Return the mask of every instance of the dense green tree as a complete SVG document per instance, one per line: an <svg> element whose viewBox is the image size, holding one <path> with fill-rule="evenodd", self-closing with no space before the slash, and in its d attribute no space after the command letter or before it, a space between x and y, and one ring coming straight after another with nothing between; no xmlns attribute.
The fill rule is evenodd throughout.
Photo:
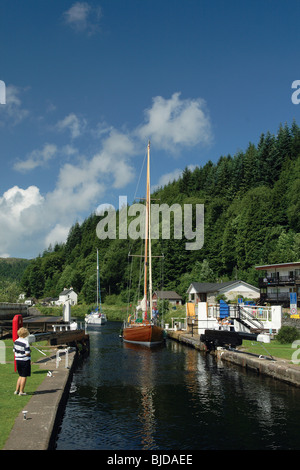
<svg viewBox="0 0 300 470"><path fill-rule="evenodd" d="M300 155L300 129L296 122L295 123L295 119L292 124L290 134L291 132L291 139L290 148L291 158L297 159Z"/></svg>
<svg viewBox="0 0 300 470"><path fill-rule="evenodd" d="M78 222L76 222L74 226L72 226L69 232L67 240L65 247L65 252L67 260L67 262L72 262L72 261L74 257L72 257L72 252L74 248L80 245L81 241L82 234L81 232L81 228Z"/></svg>
<svg viewBox="0 0 300 470"><path fill-rule="evenodd" d="M45 283L45 279L44 274L42 267L42 259L43 258L39 257L32 262L30 266L29 283L29 295L32 297L41 298L43 295Z"/></svg>
<svg viewBox="0 0 300 470"><path fill-rule="evenodd" d="M21 292L20 284L16 281L3 280L0 284L0 302L6 302L13 303L18 301L18 298Z"/></svg>
<svg viewBox="0 0 300 470"><path fill-rule="evenodd" d="M167 240L153 240L153 253L157 256L164 254L164 264L159 257L153 264L153 285L155 289L161 288L178 290L183 297L190 282L240 278L252 283L258 282L255 265L261 264L300 260L300 130L295 120L289 129L287 124L279 126L277 134L273 136L270 132L262 133L257 144L249 143L245 151L240 150L234 155L221 156L216 163L209 161L193 170L187 165L181 177L155 191L153 198L160 200L160 204L180 204L183 213L184 204L204 204L205 211L204 226L204 244L201 250L186 250L184 234L182 239L173 238L173 220L171 220L171 238ZM98 239L96 233L99 217L92 213L82 224L76 223L71 228L65 244L58 244L45 250L42 256L25 264L0 264L0 281L9 277L16 279L22 275L22 288L29 297L57 296L63 288L72 286L85 301L94 302L96 291L96 250L99 249L101 288L103 294L121 295L126 298L128 289L131 300L134 296L133 285L138 285L140 278L140 262L136 257L134 269L128 257L128 253L141 254L141 240ZM195 218L193 213L193 228L195 228ZM129 287L128 278L133 282Z"/></svg>
<svg viewBox="0 0 300 470"><path fill-rule="evenodd" d="M187 167L183 170L182 176L179 182L179 188L180 192L184 194L189 195L192 193L193 189L193 179L191 170Z"/></svg>

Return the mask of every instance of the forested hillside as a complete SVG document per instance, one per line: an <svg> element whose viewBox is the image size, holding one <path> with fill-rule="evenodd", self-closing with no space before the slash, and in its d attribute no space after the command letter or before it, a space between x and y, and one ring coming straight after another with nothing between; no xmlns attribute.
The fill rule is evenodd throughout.
<svg viewBox="0 0 300 470"><path fill-rule="evenodd" d="M164 254L164 264L159 257L154 263L153 289L159 288L174 289L183 296L191 281L210 281L239 279L256 284L257 275L254 266L258 264L275 263L300 260L300 129L295 122L290 126L280 125L276 136L267 133L261 135L257 144L249 143L246 149L234 155L221 156L216 163L208 162L192 171L186 168L181 178L156 191L154 197L167 204L204 204L205 212L204 246L201 250L189 251L185 249L186 240L153 240L153 254ZM124 240L99 240L96 235L96 227L101 217L93 214L80 225L76 223L71 229L66 243L49 248L40 256L31 262L24 274L22 284L28 296L42 297L55 296L66 286L72 286L86 302L93 302L95 298L96 274L96 249L99 248L102 295L115 294L126 300L129 272L128 251L139 253L140 241ZM133 274L133 285L137 278L137 274Z"/></svg>
<svg viewBox="0 0 300 470"><path fill-rule="evenodd" d="M9 281L20 281L26 268L30 262L29 260L17 258L0 258L0 281L4 280Z"/></svg>
<svg viewBox="0 0 300 470"><path fill-rule="evenodd" d="M25 259L13 258L0 258L0 302L15 302L17 299L20 292L20 282L23 276L25 269L29 265L30 261Z"/></svg>

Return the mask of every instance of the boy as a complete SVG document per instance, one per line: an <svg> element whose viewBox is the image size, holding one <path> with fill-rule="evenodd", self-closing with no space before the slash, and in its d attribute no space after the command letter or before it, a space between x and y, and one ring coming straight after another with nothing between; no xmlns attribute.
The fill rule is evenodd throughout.
<svg viewBox="0 0 300 470"><path fill-rule="evenodd" d="M27 395L24 391L25 386L27 377L31 375L31 354L28 340L29 332L26 328L22 327L17 331L18 339L14 343L14 350L17 369L19 376L16 387L15 395Z"/></svg>

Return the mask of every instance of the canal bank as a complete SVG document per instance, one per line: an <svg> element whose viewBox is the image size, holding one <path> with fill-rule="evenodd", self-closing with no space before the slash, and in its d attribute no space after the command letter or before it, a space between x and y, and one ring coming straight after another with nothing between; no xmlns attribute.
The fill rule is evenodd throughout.
<svg viewBox="0 0 300 470"><path fill-rule="evenodd" d="M78 354L76 350L69 350L68 355L63 349L59 356L60 360L57 360L58 356L55 354L39 361L40 370L45 372L45 378L23 410L19 414L15 421L14 426L2 450L49 450L54 448L56 438L58 429L68 396L73 373L76 363Z"/></svg>
<svg viewBox="0 0 300 470"><path fill-rule="evenodd" d="M23 410L27 412L27 419L23 420L23 412L16 418L15 424L3 450L46 450L55 448L58 431L65 408L68 400L71 381L76 368L77 358L76 351L68 353L68 366L66 368L65 355L61 353L61 360L56 368L56 354L49 358L40 361L41 370L45 372L45 379ZM220 360L230 362L261 374L267 375L296 386L300 386L300 368L281 360L271 361L241 352L223 349L219 349L215 353ZM111 365L106 365L106 361L100 360L97 354L91 366L94 375L98 369L93 364L102 364L107 373L102 371L96 382L98 387L101 380L108 380L101 395L101 413L120 402L116 397L110 402L111 379L114 375L111 371ZM201 351L205 351L205 345L200 342L200 336L182 331L168 331L168 338L179 342ZM132 354L132 350L128 348L120 348L115 334L107 333L105 337L115 339L106 349L115 354ZM144 368L147 372L145 380L149 380L149 373L152 369L147 367L150 356L153 360L157 354L137 357L139 362L142 357L145 361ZM167 384L173 377L171 368L165 366L163 375L165 383L167 373L169 373ZM73 441L73 434L74 430L68 431L69 422L64 428L71 434L72 444L77 448ZM103 343L99 342L95 351L102 351ZM95 335L95 340L101 341L104 335ZM132 375L130 375L130 393L134 392L132 386ZM115 425L111 425L111 431L115 440ZM80 424L81 414L73 421ZM123 395L124 379L119 393ZM84 425L82 421L80 430L84 431ZM117 372L118 379L120 372L118 367ZM192 372L193 374L197 367L193 367ZM48 370L53 375L47 376ZM176 367L176 378L179 372ZM138 356L134 353L133 360ZM83 441L82 445L86 444L81 434ZM114 359L114 363L121 362ZM137 377L138 384L141 377ZM102 419L105 424L108 420ZM105 432L109 434L109 428ZM63 444L61 448L67 448ZM186 365L183 370L186 372ZM251 379L246 382L251 383Z"/></svg>
<svg viewBox="0 0 300 470"><path fill-rule="evenodd" d="M214 351L209 352L221 360L229 362L253 371L259 374L266 375L294 386L300 387L300 367L285 360L278 358L273 359L263 355L259 356L234 349L218 348ZM195 348L200 351L206 352L207 350L206 345L200 341L200 336L183 331L169 331L167 333L168 337L172 339Z"/></svg>

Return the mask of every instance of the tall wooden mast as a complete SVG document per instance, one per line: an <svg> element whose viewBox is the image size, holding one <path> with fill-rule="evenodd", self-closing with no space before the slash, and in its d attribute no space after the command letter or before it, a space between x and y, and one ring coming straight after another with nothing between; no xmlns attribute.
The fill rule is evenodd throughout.
<svg viewBox="0 0 300 470"><path fill-rule="evenodd" d="M147 316L148 304L147 306L148 280L147 275L148 269L148 248L149 250L149 282L150 290L149 288L150 306L150 317L152 310L151 306L152 304L152 288L151 283L152 285L151 262L151 251L150 218L150 142L149 140L147 151L147 172L146 195L146 203L145 226L145 256L144 279L144 297L145 301L146 309L144 313L144 319L147 320L148 314Z"/></svg>

